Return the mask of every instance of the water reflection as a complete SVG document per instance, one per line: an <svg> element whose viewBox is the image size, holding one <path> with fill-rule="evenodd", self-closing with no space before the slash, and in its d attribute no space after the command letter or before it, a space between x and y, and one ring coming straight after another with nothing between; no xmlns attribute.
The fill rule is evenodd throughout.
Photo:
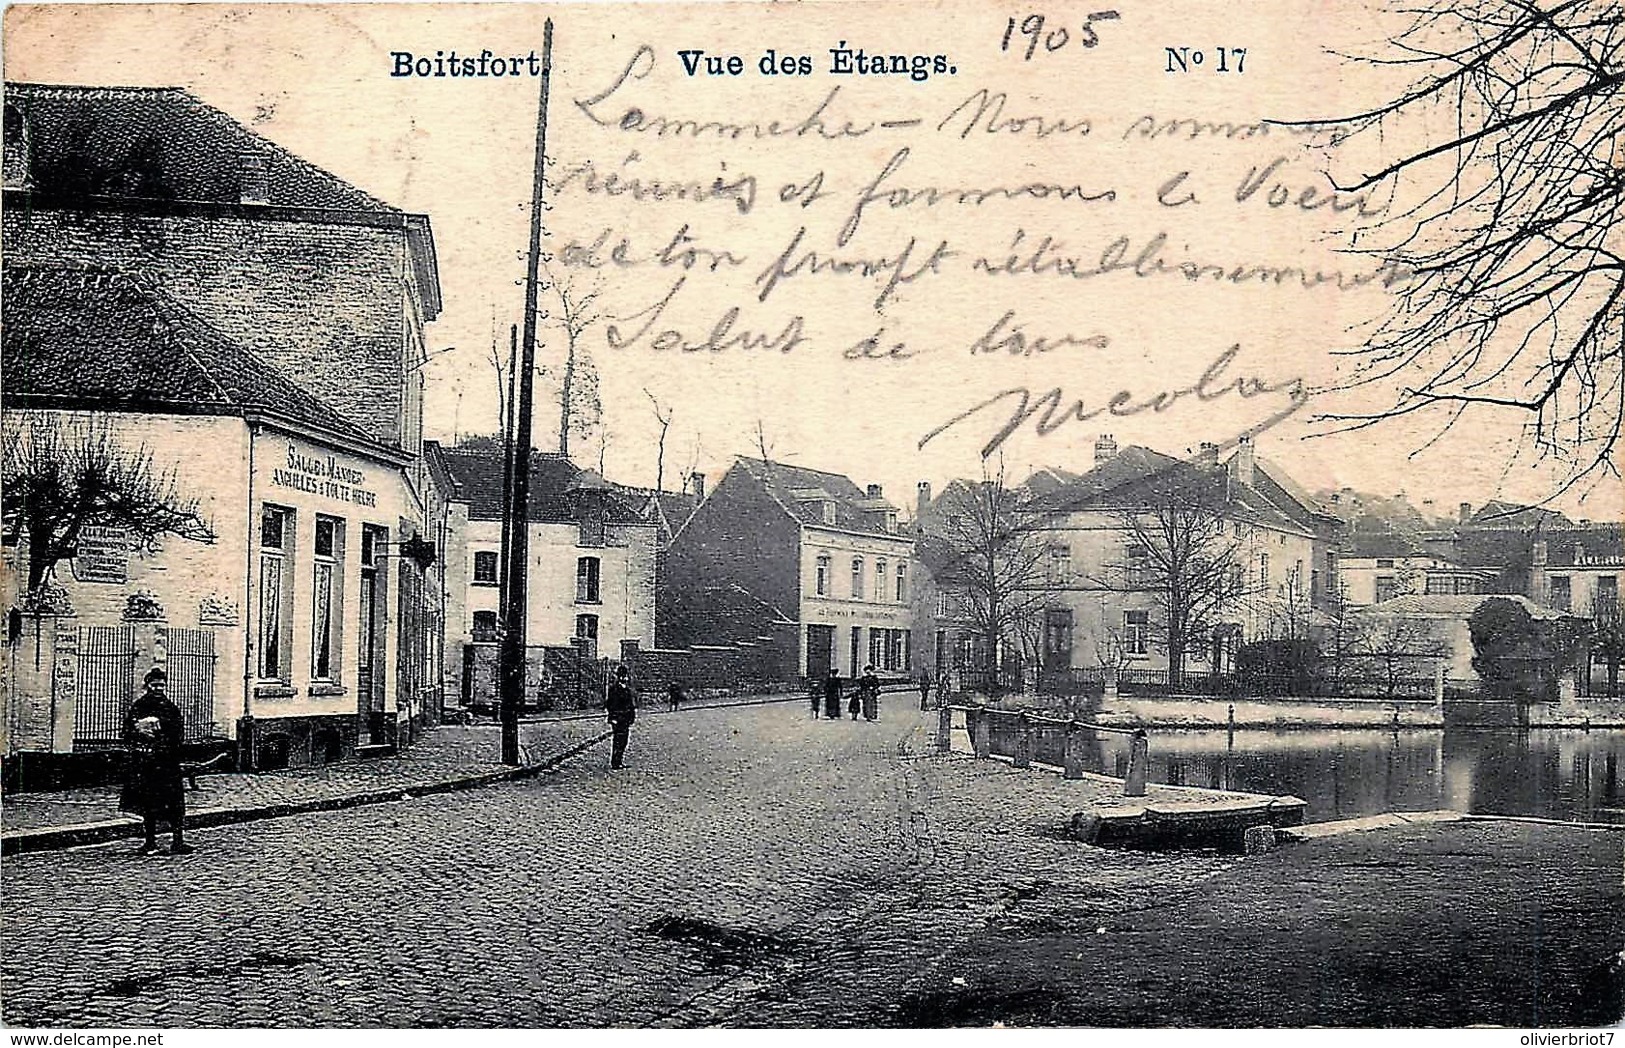
<svg viewBox="0 0 1625 1048"><path fill-rule="evenodd" d="M1290 794L1306 799L1308 821L1324 821L1398 810L1452 809L1469 813L1531 816L1578 821L1625 823L1625 796L1619 776L1625 756L1625 731L1546 730L1535 732L1473 732L1353 730L1299 731L1163 731L1151 733L1152 781L1271 794ZM1101 735L1090 749L1094 769L1120 775L1127 766L1128 744L1122 736Z"/></svg>

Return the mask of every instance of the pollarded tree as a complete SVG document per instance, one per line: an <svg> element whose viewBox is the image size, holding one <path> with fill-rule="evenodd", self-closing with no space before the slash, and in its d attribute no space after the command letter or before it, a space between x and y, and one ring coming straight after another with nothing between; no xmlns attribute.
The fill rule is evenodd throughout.
<svg viewBox="0 0 1625 1048"><path fill-rule="evenodd" d="M1369 59L1376 66L1415 71L1408 89L1371 110L1330 122L1343 142L1340 151L1384 157L1361 175L1333 170L1334 181L1353 192L1388 187L1395 203L1378 228L1364 232L1359 250L1410 270L1388 319L1359 352L1351 384L1398 390L1386 407L1371 413L1326 416L1358 427L1437 408L1446 426L1495 414L1518 417L1528 446L1567 465L1565 488L1590 475L1616 475L1613 460L1625 414L1621 345L1625 343L1625 147L1619 116L1625 107L1625 20L1617 0L1428 0L1402 7L1410 27L1393 40L1393 54ZM1415 144L1394 155L1393 143Z"/></svg>
<svg viewBox="0 0 1625 1048"><path fill-rule="evenodd" d="M126 531L143 549L150 550L157 539L170 534L195 541L212 542L216 534L200 512L198 500L182 497L174 470L159 470L148 447L125 448L106 428L89 422L67 424L52 418L39 418L26 425L7 425L4 434L4 536L8 543L25 538L28 555L27 593L36 594L53 579L56 564L75 555L83 528L93 526L116 528Z"/></svg>

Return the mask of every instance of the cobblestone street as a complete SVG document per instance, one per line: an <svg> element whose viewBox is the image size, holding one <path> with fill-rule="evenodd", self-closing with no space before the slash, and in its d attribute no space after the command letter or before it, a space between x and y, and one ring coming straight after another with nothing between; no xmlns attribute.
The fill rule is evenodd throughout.
<svg viewBox="0 0 1625 1048"><path fill-rule="evenodd" d="M180 1026L943 1025L990 1023L1306 1025L1355 1021L1325 1008L1347 986L1411 985L1439 954L1405 946L1452 933L1461 1008L1392 1003L1381 1021L1422 1024L1594 1021L1609 1002L1581 985L1619 945L1620 835L1549 830L1529 847L1562 856L1518 866L1518 881L1473 894L1474 855L1505 864L1525 830L1471 823L1445 851L1458 872L1446 911L1433 903L1427 872L1394 873L1395 859L1440 850L1359 834L1250 859L1206 853L1151 854L1090 848L1062 838L1057 776L962 758L927 757L932 723L897 704L880 723L812 721L799 703L640 718L624 771L610 773L602 746L535 780L418 800L199 831L196 856L135 858L130 841L5 859L4 1021L12 1025ZM1529 960L1497 928L1512 899L1514 936L1536 923L1547 984L1527 995L1507 990L1508 968ZM1409 885L1403 910L1374 912L1393 887L1363 891L1385 878ZM1235 928L1249 929L1241 952L1226 945ZM1334 855L1334 886L1317 867Z"/></svg>

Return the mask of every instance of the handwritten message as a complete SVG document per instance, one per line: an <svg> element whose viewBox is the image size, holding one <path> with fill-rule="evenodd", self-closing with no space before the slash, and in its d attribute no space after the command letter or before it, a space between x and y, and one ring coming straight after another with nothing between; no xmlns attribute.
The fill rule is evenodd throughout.
<svg viewBox="0 0 1625 1048"><path fill-rule="evenodd" d="M1261 433L1300 411L1328 378L1332 327L1369 315L1416 274L1358 250L1360 230L1386 218L1393 203L1380 186L1350 192L1324 174L1347 131L1336 123L1303 121L1303 106L1166 91L1145 101L1093 89L1115 83L1194 83L1193 69L1256 77L1264 55L1241 44L1146 46L1129 13L1105 10L1065 18L1037 13L1000 19L986 38L937 50L890 48L839 35L819 54L801 39L745 52L701 41L625 44L624 62L568 98L571 148L553 158L548 185L563 220L552 247L567 279L608 288L615 304L590 336L603 353L761 365L764 360L842 362L857 387L914 377L921 406L913 447L954 440L987 459L1016 439L1047 436L1073 424L1178 416L1193 430L1228 425L1221 439Z"/></svg>

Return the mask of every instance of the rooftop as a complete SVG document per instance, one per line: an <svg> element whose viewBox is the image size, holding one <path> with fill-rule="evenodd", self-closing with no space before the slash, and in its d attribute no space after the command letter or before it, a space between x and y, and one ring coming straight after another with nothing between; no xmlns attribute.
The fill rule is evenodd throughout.
<svg viewBox="0 0 1625 1048"><path fill-rule="evenodd" d="M3 271L3 312L0 316L0 365L4 371L7 403L21 407L193 414L258 415L311 426L357 444L374 445L370 437L335 410L186 309L150 278L110 268L8 264Z"/></svg>

